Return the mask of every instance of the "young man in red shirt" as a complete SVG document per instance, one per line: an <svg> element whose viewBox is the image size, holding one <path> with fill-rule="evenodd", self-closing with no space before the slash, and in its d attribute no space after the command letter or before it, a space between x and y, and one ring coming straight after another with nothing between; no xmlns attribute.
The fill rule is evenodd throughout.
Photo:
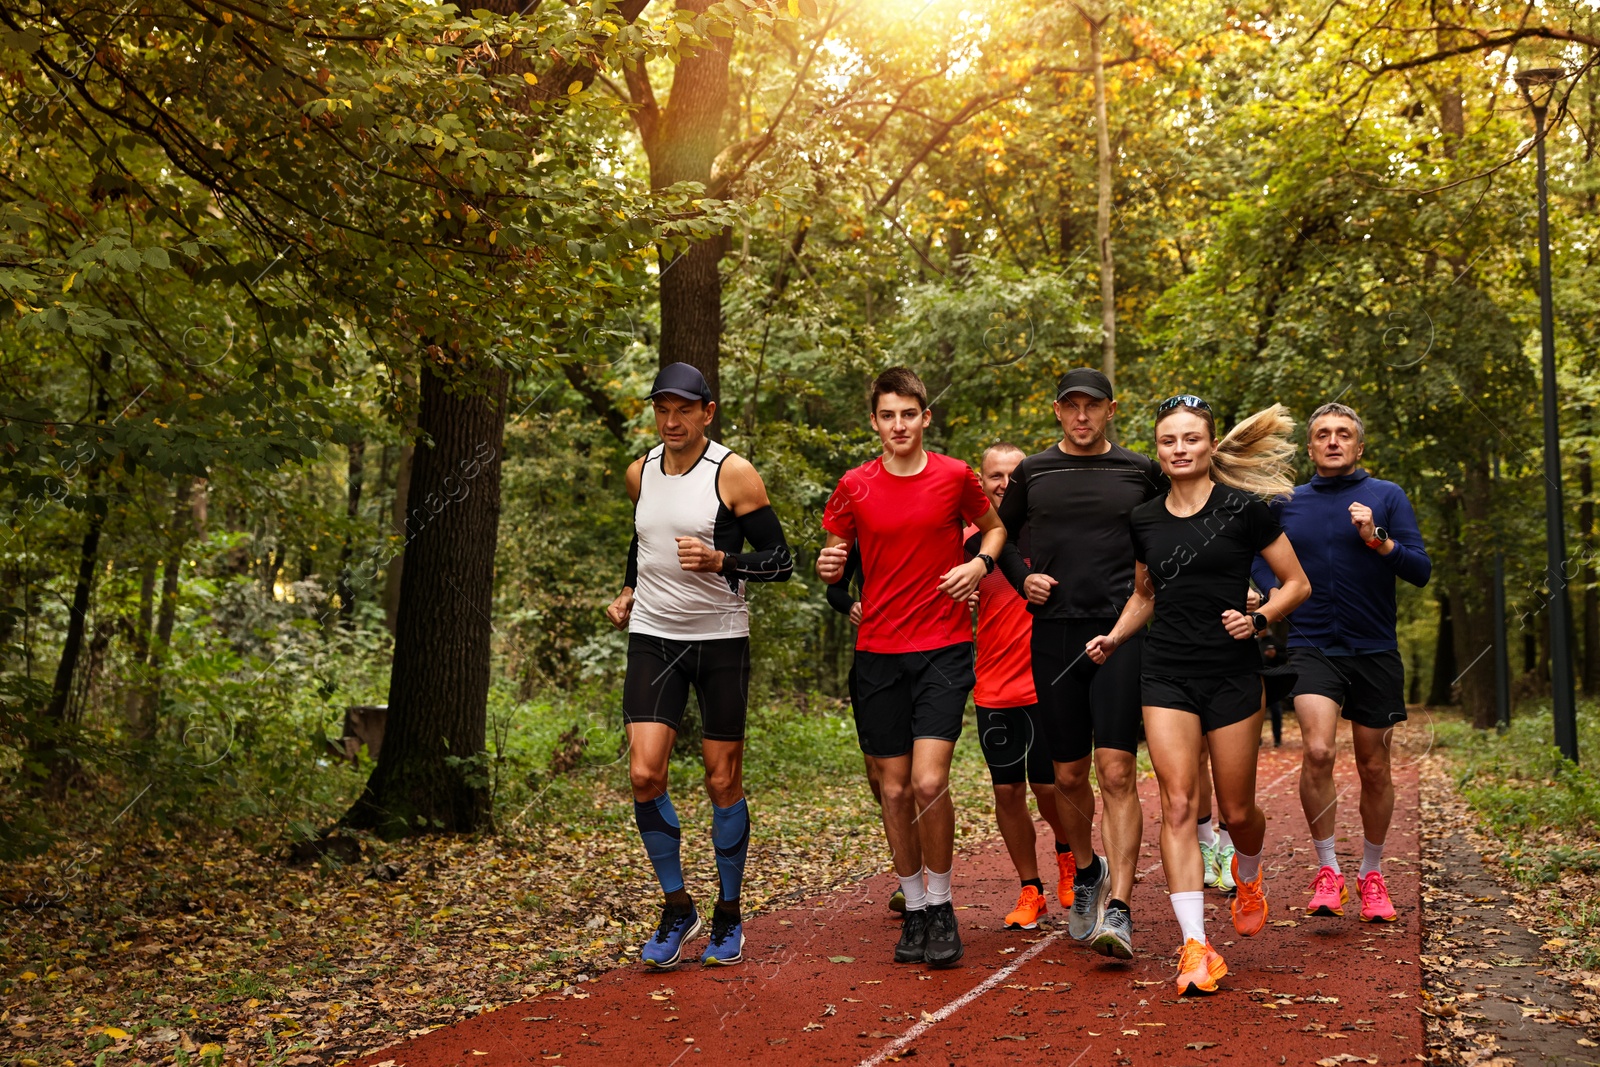
<svg viewBox="0 0 1600 1067"><path fill-rule="evenodd" d="M894 367L877 376L870 395L871 423L881 438L883 454L843 475L822 516L827 539L816 565L819 577L830 585L842 576L852 541L859 546L864 578L855 659L855 718L862 751L879 772L883 825L906 899L905 921L894 960L946 968L961 959L962 949L951 901L954 813L948 790L950 763L974 677L971 619L966 604L1006 543L1005 530L971 468L956 459L923 450L922 438L931 417L924 383L908 368ZM978 557L966 562L961 531L972 522L982 534Z"/></svg>
<svg viewBox="0 0 1600 1067"><path fill-rule="evenodd" d="M978 590L976 684L974 691L979 739L994 789L996 820L1009 855L1022 883L1017 905L1004 919L1008 929L1034 930L1047 908L1036 852L1036 830L1027 802L1030 784L1041 815L1053 831L1061 896L1070 897L1076 869L1057 806L1054 768L1032 674L1031 646L1033 625L1027 601L998 570L982 579ZM1002 441L987 448L980 459L979 474L982 487L997 512L1024 453L1016 446ZM967 551L975 558L982 537L975 527L968 527ZM1029 532L1024 526L1017 544L1025 564L1029 557Z"/></svg>

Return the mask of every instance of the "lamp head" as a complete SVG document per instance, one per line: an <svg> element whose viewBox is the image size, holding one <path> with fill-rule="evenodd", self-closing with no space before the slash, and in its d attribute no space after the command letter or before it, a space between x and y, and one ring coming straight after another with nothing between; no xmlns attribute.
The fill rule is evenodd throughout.
<svg viewBox="0 0 1600 1067"><path fill-rule="evenodd" d="M1567 77L1569 72L1564 67L1548 67L1520 71L1514 75L1514 79L1531 107L1540 113L1546 109L1553 94L1556 83Z"/></svg>

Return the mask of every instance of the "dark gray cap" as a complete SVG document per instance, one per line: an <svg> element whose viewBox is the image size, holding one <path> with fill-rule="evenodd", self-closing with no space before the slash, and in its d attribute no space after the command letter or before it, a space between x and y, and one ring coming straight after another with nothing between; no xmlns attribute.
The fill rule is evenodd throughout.
<svg viewBox="0 0 1600 1067"><path fill-rule="evenodd" d="M1068 393L1079 392L1095 398L1104 399L1113 399L1112 385L1106 375L1100 371L1090 368L1076 368L1065 373L1058 381L1057 400L1064 398Z"/></svg>
<svg viewBox="0 0 1600 1067"><path fill-rule="evenodd" d="M692 400L699 400L710 404L712 397L709 386L700 370L687 363L675 362L661 369L655 379L650 392L651 399L665 393Z"/></svg>

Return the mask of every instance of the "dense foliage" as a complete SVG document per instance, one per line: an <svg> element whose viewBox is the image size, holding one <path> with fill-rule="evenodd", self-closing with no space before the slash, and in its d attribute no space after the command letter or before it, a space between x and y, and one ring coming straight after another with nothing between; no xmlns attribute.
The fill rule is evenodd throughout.
<svg viewBox="0 0 1600 1067"><path fill-rule="evenodd" d="M839 473L875 451L863 412L864 383L890 361L916 366L936 397L932 444L967 459L996 438L1034 449L1058 436L1048 411L1056 373L1102 360L1102 310L1091 18L1099 20L1109 123L1120 439L1148 450L1150 402L1177 390L1202 392L1228 422L1276 399L1300 413L1338 397L1366 415L1369 467L1411 493L1437 562L1433 587L1404 597L1403 639L1417 699L1487 701L1490 576L1502 552L1513 619L1513 668L1526 695L1545 684L1545 599L1531 122L1510 75L1559 63L1572 71L1550 103L1551 213L1571 569L1586 689L1597 685L1592 465L1600 323L1596 76L1600 20L1590 5L1286 4L1255 12L1170 3L1089 12L1074 5L627 3L501 5L476 11L405 2L61 4L5 1L0 284L13 306L0 346L0 489L7 509L0 622L5 834L14 848L46 839L37 796L171 820L210 811L327 819L312 798L347 795L315 761L349 704L385 703L403 557L422 502L406 499L425 375L469 392L509 381L494 572L490 751L497 714L561 691L610 702L624 644L600 614L619 584L630 519L621 472L654 438L642 395L661 353L663 276L697 245L718 249L722 435L759 468L804 562L820 541L819 510ZM839 693L849 636L809 576L754 591L757 681L770 697ZM727 53L725 103L690 136L716 149L705 180L665 185L640 131L675 70L718 47Z"/></svg>

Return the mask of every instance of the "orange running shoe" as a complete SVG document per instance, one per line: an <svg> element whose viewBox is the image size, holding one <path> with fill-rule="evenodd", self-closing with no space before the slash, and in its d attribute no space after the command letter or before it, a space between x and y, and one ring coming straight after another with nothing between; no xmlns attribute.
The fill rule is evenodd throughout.
<svg viewBox="0 0 1600 1067"><path fill-rule="evenodd" d="M1346 880L1342 874L1335 872L1331 866L1323 866L1319 870L1311 887L1312 896L1306 910L1308 915L1328 917L1340 917L1348 900Z"/></svg>
<svg viewBox="0 0 1600 1067"><path fill-rule="evenodd" d="M1005 926L1009 929L1034 930L1038 925L1038 918L1047 912L1047 899L1041 891L1030 885L1023 885L1015 909L1004 918Z"/></svg>
<svg viewBox="0 0 1600 1067"><path fill-rule="evenodd" d="M1358 877L1358 886L1362 902L1359 917L1362 922L1393 922L1397 920L1397 915L1380 872L1374 871L1363 877Z"/></svg>
<svg viewBox="0 0 1600 1067"><path fill-rule="evenodd" d="M1235 928L1242 935L1253 936L1259 933L1264 927L1268 912L1268 908L1263 882L1264 870L1259 870L1255 879L1249 883L1239 877L1237 854L1231 862L1231 872L1236 885L1236 894L1230 906Z"/></svg>
<svg viewBox="0 0 1600 1067"><path fill-rule="evenodd" d="M1059 879L1058 884L1058 899L1064 909L1070 910L1073 902L1073 883L1076 876L1076 865L1073 853L1070 851L1057 853Z"/></svg>
<svg viewBox="0 0 1600 1067"><path fill-rule="evenodd" d="M1210 945L1191 938L1187 940L1181 949L1177 982L1177 989L1180 996L1216 992L1218 980L1227 975L1228 969L1222 958Z"/></svg>

